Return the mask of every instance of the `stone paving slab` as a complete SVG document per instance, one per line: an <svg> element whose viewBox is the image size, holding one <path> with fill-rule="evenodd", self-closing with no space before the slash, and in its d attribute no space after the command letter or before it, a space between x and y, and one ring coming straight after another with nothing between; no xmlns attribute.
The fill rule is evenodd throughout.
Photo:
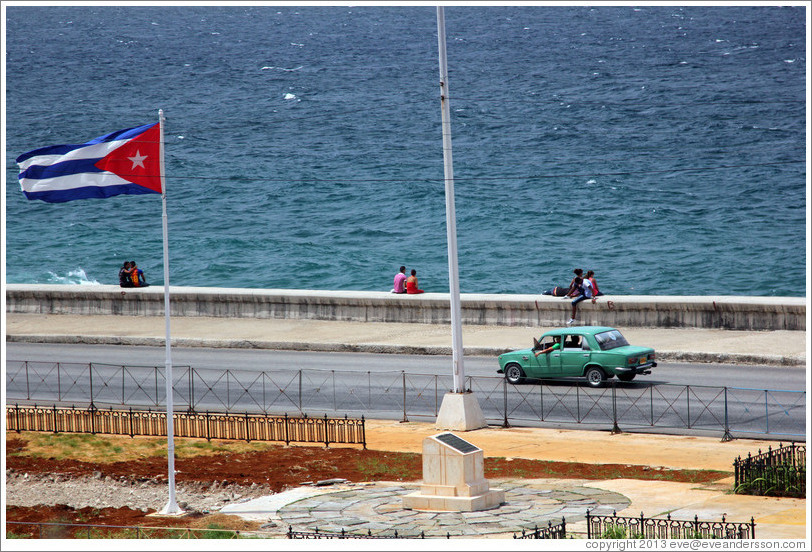
<svg viewBox="0 0 812 552"><path fill-rule="evenodd" d="M391 535L395 530L400 535L416 535L422 532L428 537L497 535L514 533L546 524L548 520L556 523L565 515L568 525L584 518L587 508L604 510L623 508L631 502L620 493L589 488L590 497L585 499L580 480L568 485L552 479L548 486L544 480L527 481L499 481L506 494L506 503L501 507L475 512L427 512L402 509L402 496L420 489L417 483L353 486L343 485L331 492L320 491L308 497L305 489L289 494L290 503L283 500L269 501L264 497L241 504L239 510L229 506L220 511L256 520L261 507L267 507L264 519L298 531L339 532L343 530L364 533L368 530L374 535Z"/></svg>

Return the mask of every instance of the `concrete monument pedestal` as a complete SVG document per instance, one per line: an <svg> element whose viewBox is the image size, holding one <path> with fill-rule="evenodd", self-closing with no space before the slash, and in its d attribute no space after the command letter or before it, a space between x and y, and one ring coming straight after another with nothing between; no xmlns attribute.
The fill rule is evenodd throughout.
<svg viewBox="0 0 812 552"><path fill-rule="evenodd" d="M457 393L449 392L444 396L435 424L436 429L444 430L465 431L473 430L487 427L487 423L477 400L473 393L469 392Z"/></svg>
<svg viewBox="0 0 812 552"><path fill-rule="evenodd" d="M403 496L403 505L405 509L436 511L477 511L497 507L505 501L505 494L502 489L489 489L489 483L484 477L484 454L481 449L451 433L442 433L423 439L423 482L420 491Z"/></svg>

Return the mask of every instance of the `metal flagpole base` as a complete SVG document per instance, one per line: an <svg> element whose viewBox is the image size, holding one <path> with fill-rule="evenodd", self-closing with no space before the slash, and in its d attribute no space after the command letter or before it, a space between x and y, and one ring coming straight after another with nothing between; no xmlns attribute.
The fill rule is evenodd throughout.
<svg viewBox="0 0 812 552"><path fill-rule="evenodd" d="M435 425L436 429L448 430L465 431L473 430L487 427L487 423L485 419L477 399L472 392L455 393L449 392L444 397L437 418Z"/></svg>
<svg viewBox="0 0 812 552"><path fill-rule="evenodd" d="M163 515L184 515L185 513L178 505L174 500L170 500L158 514Z"/></svg>

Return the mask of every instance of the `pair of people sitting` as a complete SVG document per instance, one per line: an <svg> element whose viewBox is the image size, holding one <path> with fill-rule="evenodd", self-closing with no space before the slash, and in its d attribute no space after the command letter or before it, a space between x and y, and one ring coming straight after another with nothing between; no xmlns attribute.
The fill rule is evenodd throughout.
<svg viewBox="0 0 812 552"><path fill-rule="evenodd" d="M391 292L400 294L404 293L411 294L417 294L424 293L424 290L419 289L416 274L416 270L412 268L410 277L405 275L406 270L406 266L401 266L399 271L394 278L394 286Z"/></svg>
<svg viewBox="0 0 812 552"><path fill-rule="evenodd" d="M120 287L126 288L141 287L148 287L149 285L145 280L143 270L138 268L135 261L126 261L121 268L119 272L119 277Z"/></svg>

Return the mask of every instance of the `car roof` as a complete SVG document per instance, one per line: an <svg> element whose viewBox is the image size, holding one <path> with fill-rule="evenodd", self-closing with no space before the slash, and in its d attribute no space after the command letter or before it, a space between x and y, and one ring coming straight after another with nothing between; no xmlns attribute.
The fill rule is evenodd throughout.
<svg viewBox="0 0 812 552"><path fill-rule="evenodd" d="M544 333L543 336L578 335L593 335L608 331L618 331L614 328L602 326L574 326L576 327L560 328L551 330Z"/></svg>

